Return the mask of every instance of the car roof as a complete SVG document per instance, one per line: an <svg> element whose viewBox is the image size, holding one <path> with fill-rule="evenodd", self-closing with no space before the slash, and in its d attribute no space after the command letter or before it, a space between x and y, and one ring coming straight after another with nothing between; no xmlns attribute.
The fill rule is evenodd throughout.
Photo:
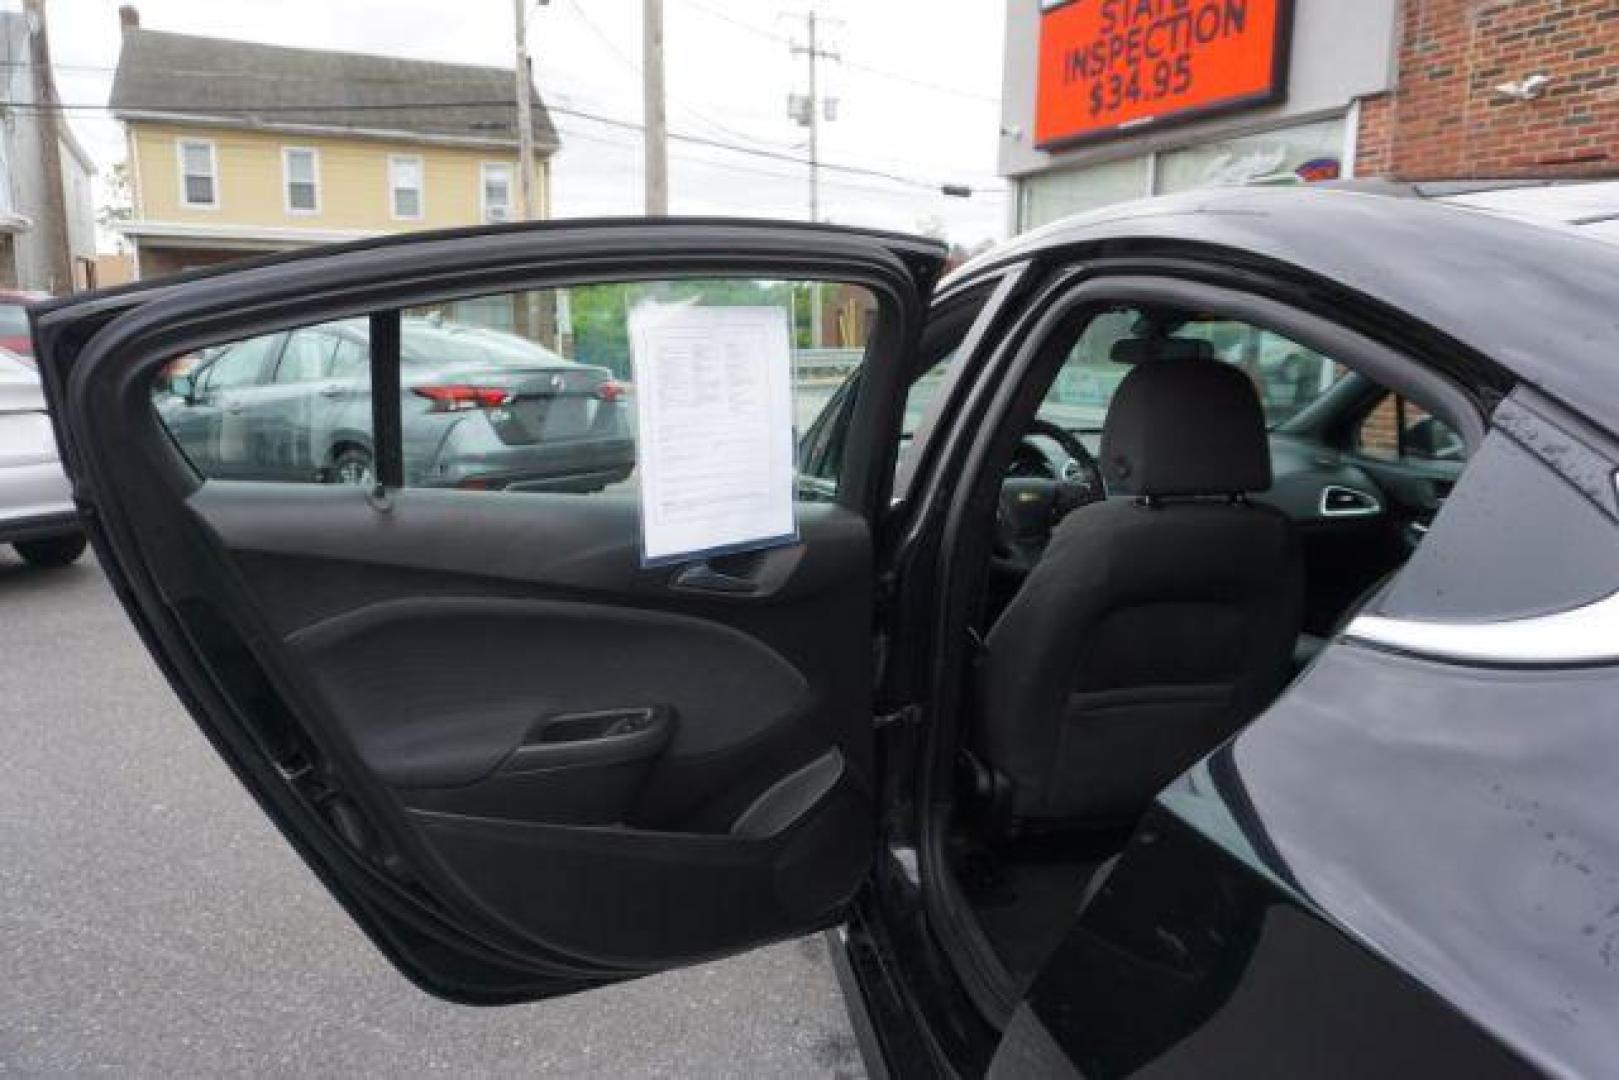
<svg viewBox="0 0 1619 1080"><path fill-rule="evenodd" d="M1554 223L1573 226L1586 235L1619 245L1619 180L1565 183L1503 184L1431 196L1453 205L1473 207L1549 224Z"/></svg>
<svg viewBox="0 0 1619 1080"><path fill-rule="evenodd" d="M1619 427L1619 321L1612 314L1619 291L1619 246L1586 234L1579 225L1431 196L1414 191L1325 185L1242 187L1211 189L1121 204L1066 218L1023 235L972 260L940 285L942 293L999 268L1032 259L1080 257L1103 248L1117 254L1137 245L1163 250L1167 245L1238 252L1321 278L1412 316L1612 427Z"/></svg>

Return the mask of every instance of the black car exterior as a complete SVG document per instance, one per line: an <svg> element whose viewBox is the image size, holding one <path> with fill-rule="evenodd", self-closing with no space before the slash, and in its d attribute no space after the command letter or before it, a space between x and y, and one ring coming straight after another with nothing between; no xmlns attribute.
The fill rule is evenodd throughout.
<svg viewBox="0 0 1619 1080"><path fill-rule="evenodd" d="M992 252L933 289L942 251L921 241L853 231L705 221L512 229L372 244L45 308L34 327L69 469L103 565L178 692L265 809L400 968L436 992L468 1001L516 1001L585 987L845 920L839 963L875 1068L899 1074L1284 1075L1604 1073L1618 1059L1619 831L1612 822L1619 578L1619 366L1619 250L1570 232L1383 194L1276 190L1206 193L1144 203L1061 223ZM350 525L354 544L321 525L321 554L340 558L381 542L373 559L449 578L461 569L430 544L385 536L360 507L296 493L239 494L176 480L172 498L126 502L114 439L125 434L161 454L142 395L164 356L207 343L209 319L255 289L265 330L302 305L352 313L357 269L372 302L408 303L438 274L442 288L572 260L642 274L734 266L849 275L884 295L887 320L859 394L841 395L805 441L806 469L838 469L837 503L802 513L800 553L708 568L709 577L648 574L615 548L536 568L507 553L516 542L560 542L578 527L633 534L633 513L610 506L556 528L496 506L467 537L480 574L560 587L570 599L654 597L626 675L648 671L668 629L719 666L750 654L709 622L763 640L840 708L869 708L792 751L706 832L701 811L678 815L683 828L574 831L552 819L497 829L444 803L396 805L368 780L375 766L307 701L339 704L327 644L367 644L350 623L287 634L288 649L267 648L219 613L220 585L185 562L197 549L170 526L201 518L229 553L307 554L314 542L257 516L314 510ZM994 965L948 882L945 847L973 640L961 630L974 522L983 520L1005 417L1015 412L1042 319L1081 289L1090 302L1218 303L1358 349L1393 391L1442 398L1472 460L1407 564L1263 715L1165 789L1033 980L1016 986ZM969 300L956 370L892 480L903 391L930 345L919 304L931 295L932 326ZM490 617L524 634L515 600L475 601L464 588L433 610L467 634ZM393 506L444 532L437 496L400 491ZM278 636L294 616L247 592L244 602ZM549 885L508 876L516 856L544 861ZM561 618L601 613L550 606L533 614L551 636ZM811 633L818 626L857 640L841 651ZM580 882L615 887L578 906ZM761 663L756 702L778 692ZM876 662L858 629L877 625ZM208 680L234 671L226 696Z"/></svg>

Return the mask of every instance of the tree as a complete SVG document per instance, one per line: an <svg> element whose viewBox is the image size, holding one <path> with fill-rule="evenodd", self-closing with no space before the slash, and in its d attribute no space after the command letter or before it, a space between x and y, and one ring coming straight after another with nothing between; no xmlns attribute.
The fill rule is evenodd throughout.
<svg viewBox="0 0 1619 1080"><path fill-rule="evenodd" d="M617 283L575 286L569 290L576 359L583 363L605 366L621 378L629 378L631 365L627 326L630 311L641 301L653 299L663 302L694 300L700 304L722 306L776 306L796 309L801 332L806 332L809 309L803 293L795 305L793 284L743 279L677 280L646 283Z"/></svg>
<svg viewBox="0 0 1619 1080"><path fill-rule="evenodd" d="M129 178L128 161L120 161L112 166L107 175L104 187L105 200L95 213L98 229L114 237L117 252L126 251L127 241L117 227L121 224L132 220L134 215L132 189Z"/></svg>

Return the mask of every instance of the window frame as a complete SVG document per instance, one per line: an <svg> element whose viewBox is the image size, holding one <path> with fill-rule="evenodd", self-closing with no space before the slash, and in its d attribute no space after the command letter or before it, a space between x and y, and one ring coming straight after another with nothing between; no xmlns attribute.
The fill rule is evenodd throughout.
<svg viewBox="0 0 1619 1080"><path fill-rule="evenodd" d="M186 136L175 140L178 171L178 190L180 205L187 209L220 210L222 202L217 145L214 140ZM201 147L207 151L209 162L208 176L212 200L207 202L191 200L187 182L192 174L187 171L186 150L192 147Z"/></svg>
<svg viewBox="0 0 1619 1080"><path fill-rule="evenodd" d="M480 220L482 224L503 224L514 220L515 209L513 196L516 179L515 163L503 161L481 161L479 172L479 192ZM491 218L489 214L490 205L488 198L488 179L490 174L497 171L505 174L506 201L504 205L505 215L498 219Z"/></svg>
<svg viewBox="0 0 1619 1080"><path fill-rule="evenodd" d="M394 221L422 221L426 216L425 158L420 154L389 154L386 159L385 180L390 217ZM395 184L395 166L404 163L412 163L415 169L415 187L417 210L415 214L400 214L396 195L399 191L412 189Z"/></svg>
<svg viewBox="0 0 1619 1080"><path fill-rule="evenodd" d="M313 216L322 213L322 188L319 149L311 146L283 146L281 150L282 164L282 187L284 211L289 215L300 216ZM311 177L309 182L313 190L314 207L306 208L294 206L292 200L292 186L294 182L292 175L291 162L294 154L309 154Z"/></svg>

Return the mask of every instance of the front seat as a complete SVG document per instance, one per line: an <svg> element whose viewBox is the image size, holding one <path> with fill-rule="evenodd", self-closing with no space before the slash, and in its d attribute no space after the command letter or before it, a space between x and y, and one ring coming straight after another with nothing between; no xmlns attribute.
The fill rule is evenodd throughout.
<svg viewBox="0 0 1619 1080"><path fill-rule="evenodd" d="M1013 824L1101 825L1126 822L1140 814L1164 785L1263 710L1290 678L1292 653L1302 619L1304 570L1291 522L1280 512L1244 497L1271 484L1270 454L1262 409L1250 379L1235 366L1208 359L1159 359L1142 361L1120 384L1105 422L1099 463L1112 496L1074 511L1054 530L1048 547L987 638L979 670L978 751L997 774Z"/></svg>

